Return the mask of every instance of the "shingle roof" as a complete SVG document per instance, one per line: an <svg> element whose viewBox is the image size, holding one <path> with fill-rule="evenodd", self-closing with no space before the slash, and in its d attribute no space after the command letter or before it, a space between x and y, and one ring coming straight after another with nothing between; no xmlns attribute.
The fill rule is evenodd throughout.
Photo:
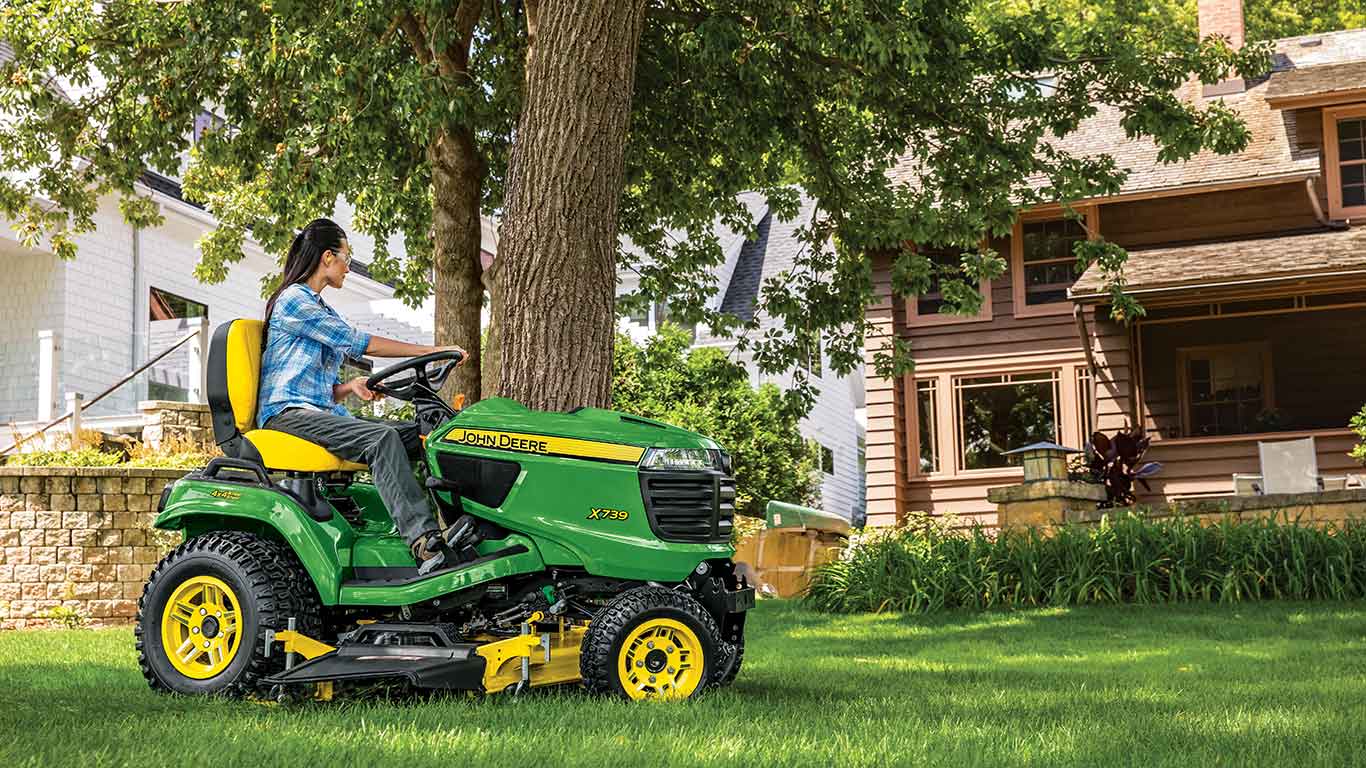
<svg viewBox="0 0 1366 768"><path fill-rule="evenodd" d="M815 200L803 194L800 200L797 215L790 220L782 220L765 208L764 214L757 227L756 238L744 243L721 305L721 310L735 315L745 320L753 319L757 311L759 294L764 281L791 269L799 256L809 246L797 238L797 231L809 224L815 211Z"/></svg>
<svg viewBox="0 0 1366 768"><path fill-rule="evenodd" d="M1269 102L1343 92L1356 91L1366 87L1366 60L1299 68L1277 73L1272 78L1266 89L1266 98Z"/></svg>
<svg viewBox="0 0 1366 768"><path fill-rule="evenodd" d="M1284 76L1294 82L1299 70L1326 65L1366 61L1366 29L1276 40L1273 72L1267 80L1249 82L1246 91L1219 97L1242 117L1252 135L1247 150L1234 156L1203 152L1183 163L1160 164L1156 144L1148 139L1129 140L1120 124L1121 111L1101 104L1097 114L1083 122L1078 130L1054 142L1054 146L1076 156L1112 155L1118 166L1130 172L1119 193L1129 194L1181 187L1315 173L1319 171L1318 147L1298 148L1296 113L1274 109L1267 102L1268 90ZM889 173L894 181L914 184L916 175L911 158L905 157ZM1190 83L1182 89L1181 96L1192 101L1202 99L1200 83ZM1043 177L1030 180L1035 189L1046 185Z"/></svg>
<svg viewBox="0 0 1366 768"><path fill-rule="evenodd" d="M1132 251L1124 267L1128 292L1170 289L1221 282L1237 282L1254 279L1299 277L1348 270L1366 270L1366 227L1346 230L1324 231L1294 235ZM1070 292L1073 298L1102 298L1103 280L1098 267L1092 266L1075 283Z"/></svg>

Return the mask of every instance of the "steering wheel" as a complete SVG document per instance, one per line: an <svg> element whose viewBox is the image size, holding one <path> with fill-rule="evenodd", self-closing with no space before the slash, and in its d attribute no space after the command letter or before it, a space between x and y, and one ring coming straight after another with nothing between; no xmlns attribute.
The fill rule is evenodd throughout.
<svg viewBox="0 0 1366 768"><path fill-rule="evenodd" d="M464 356L460 351L444 350L412 358L385 368L369 377L366 382L367 387L378 394L410 402L421 396L439 399L438 393L447 378ZM429 371L430 364L446 361L444 365Z"/></svg>

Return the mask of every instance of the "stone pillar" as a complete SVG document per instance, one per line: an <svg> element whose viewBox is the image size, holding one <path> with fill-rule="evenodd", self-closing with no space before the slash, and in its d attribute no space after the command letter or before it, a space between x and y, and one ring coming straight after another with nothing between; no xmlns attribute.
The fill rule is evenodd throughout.
<svg viewBox="0 0 1366 768"><path fill-rule="evenodd" d="M1098 503L1107 497L1102 485L1061 480L1047 480L988 489L988 500L998 506L998 524L1001 528L1053 526L1069 522L1081 522L1097 509Z"/></svg>

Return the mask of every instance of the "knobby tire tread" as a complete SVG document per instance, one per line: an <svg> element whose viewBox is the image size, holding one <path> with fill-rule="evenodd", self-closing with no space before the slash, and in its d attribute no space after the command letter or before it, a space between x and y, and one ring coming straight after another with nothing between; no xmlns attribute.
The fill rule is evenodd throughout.
<svg viewBox="0 0 1366 768"><path fill-rule="evenodd" d="M711 641L714 657L721 647L720 631L709 612L691 595L664 587L644 586L624 592L613 599L597 613L589 625L581 646L580 669L583 685L592 692L603 695L622 697L626 695L616 683L616 645L623 637L632 621L647 611L663 608L670 608L682 611L701 624ZM709 666L714 664L715 658L705 660ZM715 677L708 668L708 680Z"/></svg>
<svg viewBox="0 0 1366 768"><path fill-rule="evenodd" d="M263 678L283 669L284 653L276 653L267 658L263 652L266 629L284 630L290 617L296 618L296 629L306 635L317 637L321 624L321 606L314 585L292 550L285 544L243 531L215 531L189 539L161 560L148 578L139 600L134 634L139 666L150 687L155 690L170 691L151 668L143 635L144 611L153 592L159 588L169 569L186 558L201 553L214 553L232 561L248 582L248 594L239 595L239 600L252 602L258 614L258 635L252 638L243 637L239 642L238 653L249 653L249 663L236 679L215 693L219 695L239 697L267 693L268 686L261 684Z"/></svg>

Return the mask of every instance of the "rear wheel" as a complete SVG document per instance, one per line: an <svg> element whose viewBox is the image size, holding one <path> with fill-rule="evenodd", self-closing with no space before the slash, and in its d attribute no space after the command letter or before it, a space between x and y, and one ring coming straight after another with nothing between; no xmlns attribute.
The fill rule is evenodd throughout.
<svg viewBox="0 0 1366 768"><path fill-rule="evenodd" d="M260 691L261 679L282 667L282 655L264 656L264 631L285 629L288 618L296 618L298 631L316 636L320 611L315 589L292 552L285 545L244 532L224 531L206 534L190 540L165 557L150 576L140 600L135 635L141 669L151 688L186 694L244 695Z"/></svg>
<svg viewBox="0 0 1366 768"><path fill-rule="evenodd" d="M633 699L679 699L691 697L704 688L717 662L719 632L712 618L697 600L684 593L660 587L647 586L631 590L616 597L593 619L584 638L580 660L584 685L595 692Z"/></svg>

